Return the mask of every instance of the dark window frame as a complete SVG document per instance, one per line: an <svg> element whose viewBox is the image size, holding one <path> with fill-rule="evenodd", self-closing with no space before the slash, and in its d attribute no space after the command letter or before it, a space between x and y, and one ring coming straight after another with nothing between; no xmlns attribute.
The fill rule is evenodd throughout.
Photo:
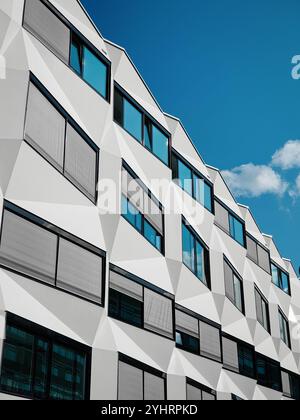
<svg viewBox="0 0 300 420"><path fill-rule="evenodd" d="M31 0L26 0L24 4L22 22L22 27L32 35L36 39L46 48L57 57L57 59L65 65L103 99L110 104L111 100L111 83L112 77L111 73L112 65L111 61L102 53L72 24L65 16L60 13L56 7L47 0L40 0L42 4L56 16L70 31L69 56L69 62L67 63L58 56L46 43L30 30L25 23L25 12L26 2ZM77 73L72 67L70 62L71 54L71 50L72 40L73 34L80 39L83 44L92 51L92 52L107 68L107 97L105 97L92 86Z"/></svg>
<svg viewBox="0 0 300 420"><path fill-rule="evenodd" d="M82 194L91 202L96 205L98 200L98 187L100 163L100 149L86 133L81 128L76 122L65 110L54 97L32 72L30 72L27 92L26 107L26 113L24 123L23 137L25 143L48 163L69 182ZM28 108L29 90L31 82L39 91L65 120L64 146L63 157L63 167L61 172L49 159L48 160L45 154L36 149L33 145L28 142L25 137L25 131L26 117ZM67 134L67 128L68 124L80 135L82 139L96 154L95 181L95 194L93 199L88 195L77 185L73 182L65 171L66 148Z"/></svg>
<svg viewBox="0 0 300 420"><path fill-rule="evenodd" d="M132 282L142 286L143 290L143 297L141 318L142 320L142 326L138 327L129 322L122 319L114 316L110 312L110 307L108 299L108 316L113 319L126 324L140 329L156 335L160 337L171 341L175 341L176 330L175 319L175 296L168 292L146 281L111 263L109 266L109 270L118 274ZM145 288L165 298L169 299L172 303L172 309L173 331L173 339L167 336L151 330L145 327L144 312L144 292ZM108 291L109 297L111 291L109 286ZM123 293L117 292L121 294Z"/></svg>
<svg viewBox="0 0 300 420"><path fill-rule="evenodd" d="M143 373L143 401L145 401L145 386L144 381L145 373L148 373L159 378L164 380L164 400L167 400L167 374L141 362L120 352L118 352L118 358L117 381L117 401L119 401L119 363L121 362L138 369L142 371Z"/></svg>
<svg viewBox="0 0 300 420"><path fill-rule="evenodd" d="M256 312L256 318L258 323L270 334L271 334L271 325L270 312L269 303L267 299L261 291L259 287L255 284L254 285L254 291L256 291L260 297L262 301L266 304L267 312L267 320L268 326L267 330L263 324L258 320L258 315ZM255 298L256 299L256 295ZM256 304L256 300L255 301ZM257 310L256 311L257 313Z"/></svg>
<svg viewBox="0 0 300 420"><path fill-rule="evenodd" d="M199 352L190 351L177 344L175 338L175 345L178 349L186 352L192 354L199 356L205 359L210 360L214 362L223 364L223 357L222 334L222 326L196 313L191 310L186 308L179 304L175 303L175 315L177 310L178 311L183 313L195 319L199 322L197 323L201 322L214 328L219 330L220 343L221 357L221 361L218 361L213 358L209 357L205 355L201 354L201 345L200 324L198 327L198 331ZM177 329L176 320L176 314L174 320L175 331L181 333L188 335L188 334ZM192 337L196 339L196 337L190 336Z"/></svg>
<svg viewBox="0 0 300 420"><path fill-rule="evenodd" d="M107 256L106 252L100 249L80 238L68 232L32 213L4 199L0 231L0 245L1 247L4 216L4 211L8 211L21 218L57 236L58 240L57 245L56 262L55 285L52 285L27 274L23 273L1 263L0 262L0 267L8 271L29 279L57 291L62 292L79 299L103 308L105 306L106 274ZM93 254L102 259L102 272L101 303L97 302L75 293L57 286L57 272L58 262L59 240L61 238Z"/></svg>
<svg viewBox="0 0 300 420"><path fill-rule="evenodd" d="M257 262L248 255L248 252L247 253L246 257L260 268L269 275L271 275L271 259L270 250L268 249L253 237L250 233L246 231L246 247L247 251L248 251L247 244L247 237L254 242L255 242L256 246ZM258 247L260 247L265 251L267 252L269 256L270 266L270 272L266 271L263 267L259 265L258 256Z"/></svg>
<svg viewBox="0 0 300 420"><path fill-rule="evenodd" d="M214 390L206 386L201 384L194 380L187 377L186 378L186 393L187 391L187 386L189 385L194 387L201 391L201 396L203 391L204 392L211 395L215 397L215 401L217 401L217 392Z"/></svg>
<svg viewBox="0 0 300 420"><path fill-rule="evenodd" d="M235 303L231 301L231 300L226 294L226 289L225 291L225 295L234 306L245 316L246 312L245 307L245 303L244 286L244 282L242 277L238 272L233 265L226 256L227 255L223 254L224 263L228 263L226 264L230 267L234 274L240 282L241 286L241 295L242 307L242 311L237 307Z"/></svg>
<svg viewBox="0 0 300 420"><path fill-rule="evenodd" d="M276 360L271 359L264 355L259 353L256 353L256 371L257 381L258 385L271 389L275 391L283 393L282 379L281 376L281 367L280 363L275 361ZM280 381L279 384L280 389L275 389L275 388L271 386L271 381L270 376L271 366L278 368L279 378ZM263 361L265 363L266 371L265 379L263 380L259 379L258 374L258 363L259 359Z"/></svg>
<svg viewBox="0 0 300 420"><path fill-rule="evenodd" d="M271 258L271 271L272 283L279 289L286 294L286 295L291 296L291 288L290 275L287 271L282 268L276 263ZM276 284L273 280L273 273L272 269L273 265L277 270L278 276L279 281L282 283L282 274L284 274L287 276L288 282L289 291L287 293L280 285L276 285Z"/></svg>
<svg viewBox="0 0 300 420"><path fill-rule="evenodd" d="M170 132L165 128L147 111L120 85L115 81L114 84L114 111L113 121L134 139L157 159L166 166L170 169L171 164L172 150L172 136ZM128 101L128 102L142 114L142 141L137 138L124 127L124 112L122 115L123 121L119 122L116 117L115 112L116 94L116 90L122 98L122 104L124 108L124 99ZM155 126L159 130L168 138L168 163L165 162L150 149L146 146L145 141L145 128L146 120L150 120L151 126Z"/></svg>
<svg viewBox="0 0 300 420"><path fill-rule="evenodd" d="M212 290L211 278L210 255L210 249L195 230L183 215L182 217L182 230L184 226L194 237L195 241L195 250L194 248L195 256L195 271L191 270L183 260L183 234L182 237L182 263L190 272L194 274L199 281L206 287L210 290ZM204 269L207 285L200 279L198 278L197 273L197 246L196 241L200 244L204 250Z"/></svg>
<svg viewBox="0 0 300 420"><path fill-rule="evenodd" d="M221 201L218 197L214 196L214 202L216 202L228 212L228 214L229 232L226 231L218 222L214 221L214 224L231 238L242 247L246 249L246 228L245 221L237 215L227 206ZM234 218L236 220L243 225L243 237L244 245L242 245L232 234L231 236L230 225L230 217ZM214 207L215 209L215 205L214 203Z"/></svg>
<svg viewBox="0 0 300 420"><path fill-rule="evenodd" d="M192 185L192 196L187 191L183 189L183 190L208 211L212 214L214 214L214 184L210 181L196 169L181 155L172 147L172 153L171 164L172 174L173 180L179 180L178 167L178 162L180 161L191 171L192 175L191 183ZM211 190L211 210L197 200L195 192L194 176L196 176L202 180ZM176 160L176 165L174 161L174 160ZM180 186L176 183L180 188Z"/></svg>
<svg viewBox="0 0 300 420"><path fill-rule="evenodd" d="M285 315L282 309L278 306L278 313L279 317L281 316L283 320L286 324L287 333L287 337L288 343L284 342L281 336L281 340L291 351L292 349L292 344L291 340L290 327L288 318ZM279 325L280 323L280 317L279 319Z"/></svg>
<svg viewBox="0 0 300 420"><path fill-rule="evenodd" d="M165 211L164 207L161 203L141 180L135 172L131 168L123 158L122 161L122 166L129 174L135 180L148 196L158 207L162 214L163 232L162 236L153 225L148 221L146 219L145 215L143 214L137 209L135 210L141 215L142 221L142 226L140 231L131 223L128 220L122 213L122 208L120 213L123 219L133 228L141 235L142 235L145 240L161 254L165 257ZM145 230L145 219L154 230L155 230L157 234L161 239L161 251L155 246L151 242L144 234ZM122 196L129 202L131 201L121 191L121 202L122 200ZM135 207L131 202L130 204ZM122 201L120 205L122 207Z"/></svg>
<svg viewBox="0 0 300 420"><path fill-rule="evenodd" d="M28 333L36 337L38 336L49 342L52 349L53 344L57 343L63 346L70 347L75 351L85 353L86 359L85 386L85 396L84 400L90 400L92 354L92 348L47 328L7 311L6 314L6 326L9 324L13 324L17 328L19 328ZM18 394L12 393L2 389L0 384L0 392L1 392L7 395L11 395L27 399L29 398L39 400L39 398L35 398L34 393L26 395L19 393ZM3 351L2 354L0 366L3 366ZM49 395L49 378L48 376L47 390ZM5 337L3 346L5 345L6 339ZM50 375L49 370L47 375ZM48 371L50 367L48 364ZM32 378L33 382L34 378Z"/></svg>

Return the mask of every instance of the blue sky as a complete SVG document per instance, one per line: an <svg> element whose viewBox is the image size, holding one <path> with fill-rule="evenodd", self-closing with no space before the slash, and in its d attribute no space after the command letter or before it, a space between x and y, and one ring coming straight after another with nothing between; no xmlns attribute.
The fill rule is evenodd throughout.
<svg viewBox="0 0 300 420"><path fill-rule="evenodd" d="M300 204L300 176L297 184L297 178L300 174L300 128L300 80L294 80L291 75L293 56L300 55L300 0L254 0L250 1L232 0L154 0L113 0L107 1L83 0L84 5L98 26L103 36L125 47L163 109L181 119L206 162L223 170L239 202L250 206L263 232L272 234L283 256L291 258L297 268L300 263L300 251L298 247Z"/></svg>

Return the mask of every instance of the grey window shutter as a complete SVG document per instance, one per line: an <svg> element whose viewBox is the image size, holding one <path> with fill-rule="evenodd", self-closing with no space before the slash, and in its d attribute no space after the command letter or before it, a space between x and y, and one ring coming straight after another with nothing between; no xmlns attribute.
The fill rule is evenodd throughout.
<svg viewBox="0 0 300 420"><path fill-rule="evenodd" d="M162 235L163 235L163 214L159 207L154 200L152 200L149 196L145 194L144 214L146 218L155 229Z"/></svg>
<svg viewBox="0 0 300 420"><path fill-rule="evenodd" d="M65 174L69 177L72 182L78 186L78 188L94 200L96 191L96 178L97 154L72 127L68 123L67 128L66 144L65 159Z"/></svg>
<svg viewBox="0 0 300 420"><path fill-rule="evenodd" d="M243 308L242 283L240 279L234 275L234 284L235 300L235 304L238 309L242 312L243 310Z"/></svg>
<svg viewBox="0 0 300 420"><path fill-rule="evenodd" d="M219 329L216 328L203 322L200 322L200 352L202 356L209 357L217 361L221 361L221 350L220 333Z"/></svg>
<svg viewBox="0 0 300 420"><path fill-rule="evenodd" d="M254 241L249 237L247 235L246 239L247 245L247 256L251 259L256 263L258 263L257 245L255 241Z"/></svg>
<svg viewBox="0 0 300 420"><path fill-rule="evenodd" d="M178 310L176 310L176 329L182 332L195 337L199 339L199 323L197 319L190 316Z"/></svg>
<svg viewBox="0 0 300 420"><path fill-rule="evenodd" d="M146 328L158 333L165 335L173 339L173 316L172 301L146 288L144 290L144 324Z"/></svg>
<svg viewBox="0 0 300 420"><path fill-rule="evenodd" d="M127 364L119 361L119 371L118 396L118 400L128 401L143 400L143 371Z"/></svg>
<svg viewBox="0 0 300 420"><path fill-rule="evenodd" d="M224 229L225 229L226 232L229 233L229 215L227 210L216 201L215 202L215 222Z"/></svg>
<svg viewBox="0 0 300 420"><path fill-rule="evenodd" d="M202 397L201 390L189 384L187 384L187 401L201 401L202 399Z"/></svg>
<svg viewBox="0 0 300 420"><path fill-rule="evenodd" d="M102 303L102 276L103 262L102 258L79 246L70 242L60 238L59 245L58 270L57 275L57 286L74 293L99 303Z"/></svg>
<svg viewBox="0 0 300 420"><path fill-rule="evenodd" d="M205 401L215 401L216 399L216 398L213 394L205 392L204 390L202 393L202 400Z"/></svg>
<svg viewBox="0 0 300 420"><path fill-rule="evenodd" d="M287 373L282 371L282 380L283 390L283 394L288 397L291 397L291 390L290 375Z"/></svg>
<svg viewBox="0 0 300 420"><path fill-rule="evenodd" d="M122 167L122 192L130 201L140 212L140 213L144 214L145 192L141 185L132 177L124 167Z"/></svg>
<svg viewBox="0 0 300 420"><path fill-rule="evenodd" d="M264 319L262 305L262 299L259 293L255 290L255 297L256 305L257 319L263 326L264 324Z"/></svg>
<svg viewBox="0 0 300 420"><path fill-rule="evenodd" d="M66 123L65 118L61 115L35 86L31 82L29 88L29 92L27 108L25 132L25 139L40 153L58 169L62 172L63 164L64 143L65 135L65 127Z"/></svg>
<svg viewBox="0 0 300 420"><path fill-rule="evenodd" d="M55 281L56 256L57 250L57 236L38 226L6 210L5 209L3 219L3 225L0 250L0 261L4 265L40 280L54 285Z"/></svg>
<svg viewBox="0 0 300 420"><path fill-rule="evenodd" d="M258 262L261 268L262 268L269 273L270 273L270 258L268 252L260 246L258 246Z"/></svg>
<svg viewBox="0 0 300 420"><path fill-rule="evenodd" d="M224 367L232 370L238 373L239 373L239 367L238 348L237 343L224 337L223 337L222 341L223 349L223 363Z"/></svg>
<svg viewBox="0 0 300 420"><path fill-rule="evenodd" d="M58 18L39 0L26 0L24 16L24 26L32 32L36 36L50 49L62 59L65 63L69 64L70 34L70 29Z"/></svg>
<svg viewBox="0 0 300 420"><path fill-rule="evenodd" d="M144 400L153 401L161 401L165 400L165 383L164 379L146 372L144 374Z"/></svg>
<svg viewBox="0 0 300 420"><path fill-rule="evenodd" d="M225 285L225 292L227 297L234 303L235 301L235 295L233 277L233 272L231 268L227 263L228 262L224 261L224 265Z"/></svg>
<svg viewBox="0 0 300 420"><path fill-rule="evenodd" d="M143 300L143 287L140 285L115 272L114 271L110 271L110 288L131 297L142 302Z"/></svg>

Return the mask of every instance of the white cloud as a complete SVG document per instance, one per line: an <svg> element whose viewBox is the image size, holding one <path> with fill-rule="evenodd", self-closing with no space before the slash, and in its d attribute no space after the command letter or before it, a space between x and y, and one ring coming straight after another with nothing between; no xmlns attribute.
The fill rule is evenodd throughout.
<svg viewBox="0 0 300 420"><path fill-rule="evenodd" d="M289 191L290 198L291 197L295 199L298 197L300 197L300 175L298 175L297 179L296 177L295 185Z"/></svg>
<svg viewBox="0 0 300 420"><path fill-rule="evenodd" d="M272 158L272 164L285 170L296 168L300 167L300 140L293 140L295 141L290 140L280 149L276 151Z"/></svg>
<svg viewBox="0 0 300 420"><path fill-rule="evenodd" d="M282 196L287 191L289 184L283 180L281 176L269 166L263 165L256 165L249 163L233 169L224 171L222 173L230 189L236 196L243 197L258 197L264 194L272 194Z"/></svg>

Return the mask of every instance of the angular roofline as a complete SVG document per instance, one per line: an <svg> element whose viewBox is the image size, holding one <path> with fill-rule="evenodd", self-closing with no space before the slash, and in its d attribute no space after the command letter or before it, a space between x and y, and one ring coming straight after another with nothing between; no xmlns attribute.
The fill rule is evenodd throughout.
<svg viewBox="0 0 300 420"><path fill-rule="evenodd" d="M92 25L98 34L102 39L103 41L104 39L99 29L89 14L86 9L83 5L80 0L76 0L79 5Z"/></svg>

